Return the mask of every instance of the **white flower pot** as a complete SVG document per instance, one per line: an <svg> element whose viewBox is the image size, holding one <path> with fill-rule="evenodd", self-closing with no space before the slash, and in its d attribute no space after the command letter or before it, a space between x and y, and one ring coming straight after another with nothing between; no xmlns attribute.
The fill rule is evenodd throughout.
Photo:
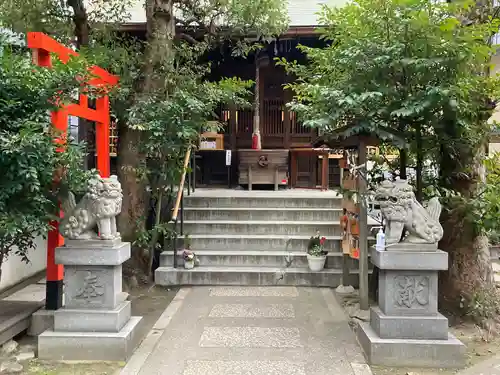
<svg viewBox="0 0 500 375"><path fill-rule="evenodd" d="M316 272L323 270L326 260L326 255L322 256L314 256L307 254L307 258L309 267L311 271Z"/></svg>
<svg viewBox="0 0 500 375"><path fill-rule="evenodd" d="M187 269L193 269L195 264L194 260L188 261L185 260L184 263L184 268Z"/></svg>

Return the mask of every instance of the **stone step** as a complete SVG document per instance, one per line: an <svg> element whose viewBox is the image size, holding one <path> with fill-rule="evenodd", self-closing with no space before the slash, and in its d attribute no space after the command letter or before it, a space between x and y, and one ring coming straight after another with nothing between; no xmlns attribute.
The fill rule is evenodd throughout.
<svg viewBox="0 0 500 375"><path fill-rule="evenodd" d="M227 220L184 220L184 232L190 235L195 234L227 234L278 235L306 235L310 236L319 231L320 235L325 237L334 236L340 236L341 232L340 223L337 221L311 221L307 222L293 221L249 221ZM376 225L372 223L370 226Z"/></svg>
<svg viewBox="0 0 500 375"><path fill-rule="evenodd" d="M183 285L234 285L257 286L270 286L275 285L329 287L338 287L342 282L342 274L341 270L335 269L325 269L319 272L312 272L307 268L303 267L299 268L254 267L218 267L200 266L190 270L179 268L175 269L171 267L159 267L155 272L155 283L162 286ZM351 280L348 282L356 288L358 284L358 276L357 271L351 271Z"/></svg>
<svg viewBox="0 0 500 375"><path fill-rule="evenodd" d="M251 251L247 250L241 251L233 251L207 250L201 251L193 250L200 262L200 266L206 266L265 267L291 267L295 268L308 266L306 251L292 251L288 252L284 251ZM343 260L343 254L338 252L328 254L325 268L342 268ZM173 266L173 252L164 251L160 257L160 267L169 267ZM349 259L349 269L358 269L358 261L353 259ZM182 255L183 251L179 249L178 254L178 265L183 268L184 262Z"/></svg>
<svg viewBox="0 0 500 375"><path fill-rule="evenodd" d="M300 196L291 196L278 192L270 192L271 194L256 196L249 192L242 192L249 194L245 195L217 197L210 197L194 195L190 196L185 196L184 203L184 207L227 208L245 207L262 208L278 207L295 208L320 208L337 209L341 208L341 196L336 197L331 194L327 194L323 197L316 195L314 197Z"/></svg>
<svg viewBox="0 0 500 375"><path fill-rule="evenodd" d="M207 220L184 220L184 227L185 233L192 234L230 234L281 235L314 235L318 230L322 236L327 236L340 235L340 225L338 221L332 222L321 221L315 222L279 221L243 221L223 220L217 221Z"/></svg>
<svg viewBox="0 0 500 375"><path fill-rule="evenodd" d="M217 234L189 234L191 244L191 248L198 251L211 250L225 251L228 250L234 251L245 250L261 251L276 250L283 250L303 252L307 249L307 245L310 238L310 235L251 235ZM339 252L341 236L327 236L324 248L330 252ZM369 245L374 244L375 238L369 236Z"/></svg>
<svg viewBox="0 0 500 375"><path fill-rule="evenodd" d="M182 213L185 220L242 220L246 221L251 220L265 220L288 221L332 221L339 220L342 212L341 208L316 208L278 207L236 207L185 207Z"/></svg>
<svg viewBox="0 0 500 375"><path fill-rule="evenodd" d="M263 235L249 235L245 234L241 235L229 234L189 234L192 249L203 250L278 250L301 251L305 251L311 235L275 235L271 234ZM340 236L328 236L324 246L329 251L340 251ZM288 248L287 248L287 241L289 241Z"/></svg>

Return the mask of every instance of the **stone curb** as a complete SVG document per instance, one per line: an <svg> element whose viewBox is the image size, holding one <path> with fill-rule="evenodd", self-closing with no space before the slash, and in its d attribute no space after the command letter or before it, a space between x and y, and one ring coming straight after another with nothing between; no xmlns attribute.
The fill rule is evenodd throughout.
<svg viewBox="0 0 500 375"><path fill-rule="evenodd" d="M347 325L349 320L347 314L337 301L335 297L334 293L332 289L323 288L322 291L323 296L332 317L336 319L336 321L344 321ZM350 365L355 375L373 375L373 374L368 364L365 363L351 362Z"/></svg>
<svg viewBox="0 0 500 375"><path fill-rule="evenodd" d="M138 375L148 358L154 350L159 340L170 323L172 319L184 302L185 297L189 294L191 288L181 288L161 315L140 345L136 350L125 367L115 373L115 375Z"/></svg>

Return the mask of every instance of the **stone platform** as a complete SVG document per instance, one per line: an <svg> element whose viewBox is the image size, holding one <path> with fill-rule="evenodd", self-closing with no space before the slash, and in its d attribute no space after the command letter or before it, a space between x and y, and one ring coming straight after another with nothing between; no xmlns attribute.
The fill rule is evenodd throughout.
<svg viewBox="0 0 500 375"><path fill-rule="evenodd" d="M381 338L369 323L363 322L359 326L358 335L358 340L364 351L368 361L372 365L378 365L400 367L424 367L447 368L455 368L465 366L465 355L466 349L463 343L451 334L444 340L430 339L432 340L418 339L409 339Z"/></svg>
<svg viewBox="0 0 500 375"><path fill-rule="evenodd" d="M43 332L38 338L38 355L40 359L51 360L98 360L123 361L128 359L137 345L140 338L136 333L141 317L131 317L131 303L127 300L128 294L122 292L122 263L130 257L130 244L119 241L90 241L67 241L67 245L56 249L56 263L65 265L65 307L54 312L54 328Z"/></svg>
<svg viewBox="0 0 500 375"><path fill-rule="evenodd" d="M404 249L400 251L394 248L389 251L381 251L371 250L371 262L380 269L379 278L379 306L370 308L370 323L361 323L357 332L358 340L363 348L370 364L388 366L429 367L452 368L465 366L465 346L456 338L448 332L448 320L438 312L438 271L448 269L448 253L438 250L418 251L418 245L409 244L414 247L409 251L406 243Z"/></svg>
<svg viewBox="0 0 500 375"><path fill-rule="evenodd" d="M121 328L119 332L75 332L47 330L38 337L38 358L46 360L92 360L115 361L124 361L128 360L139 343L140 338L137 334L137 327L141 320L141 317L130 317L129 321Z"/></svg>

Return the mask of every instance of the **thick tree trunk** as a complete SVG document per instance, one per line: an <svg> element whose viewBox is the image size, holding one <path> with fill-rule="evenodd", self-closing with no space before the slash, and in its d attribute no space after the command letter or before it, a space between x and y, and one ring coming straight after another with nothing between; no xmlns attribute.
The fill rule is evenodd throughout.
<svg viewBox="0 0 500 375"><path fill-rule="evenodd" d="M122 186L123 192L123 198L122 209L118 219L118 228L124 240L133 242L137 237L138 233L145 229L147 198L145 183L144 179L139 176L138 171L144 165L145 159L139 149L141 140L141 136L140 132L129 128L126 124L120 122L118 126L119 135L118 152L118 176Z"/></svg>
<svg viewBox="0 0 500 375"><path fill-rule="evenodd" d="M449 270L440 274L440 301L443 308L452 312L464 313L471 299L478 293L486 293L495 289L489 251L488 237L478 234L474 222L468 221L467 207L456 208L452 207L450 211L443 210L442 221L445 235L439 245L440 249L447 251L449 255ZM485 179L485 172L483 163L486 147L482 146L478 151L469 171L469 178L465 178L454 169L458 167L447 154L442 155L441 166L441 180L445 182L455 190L467 198L476 195Z"/></svg>
<svg viewBox="0 0 500 375"><path fill-rule="evenodd" d="M70 7L72 7L73 11L74 34L76 38L76 45L77 49L89 45L90 27L88 21L88 17L86 8L83 0L68 0L67 2Z"/></svg>
<svg viewBox="0 0 500 375"><path fill-rule="evenodd" d="M67 4L73 9L73 13L74 35L76 39L76 49L80 51L82 47L88 47L90 38L90 27L89 25L87 11L83 0L67 0ZM93 139L93 133L91 130L92 122L85 119L78 119L78 141L85 141L87 145L86 150L88 154L83 161L83 165L84 169L90 169L94 167L94 163L95 157L91 151L95 143Z"/></svg>
<svg viewBox="0 0 500 375"><path fill-rule="evenodd" d="M146 166L146 156L140 151L142 132L131 129L125 124L119 124L119 135L118 171L122 184L124 196L122 210L118 223L121 234L127 241L133 241L141 231L145 230L149 207L149 196L146 192L146 181L138 175L137 168ZM137 91L137 100L144 96L153 94L167 95L165 76L169 73L164 69L172 62L173 52L172 44L175 36L175 24L173 14L173 0L146 0L147 31L147 43L145 52L144 79ZM142 268L147 275L150 270L146 269L150 263L148 259L144 259L147 255L146 249L135 249L133 267Z"/></svg>

